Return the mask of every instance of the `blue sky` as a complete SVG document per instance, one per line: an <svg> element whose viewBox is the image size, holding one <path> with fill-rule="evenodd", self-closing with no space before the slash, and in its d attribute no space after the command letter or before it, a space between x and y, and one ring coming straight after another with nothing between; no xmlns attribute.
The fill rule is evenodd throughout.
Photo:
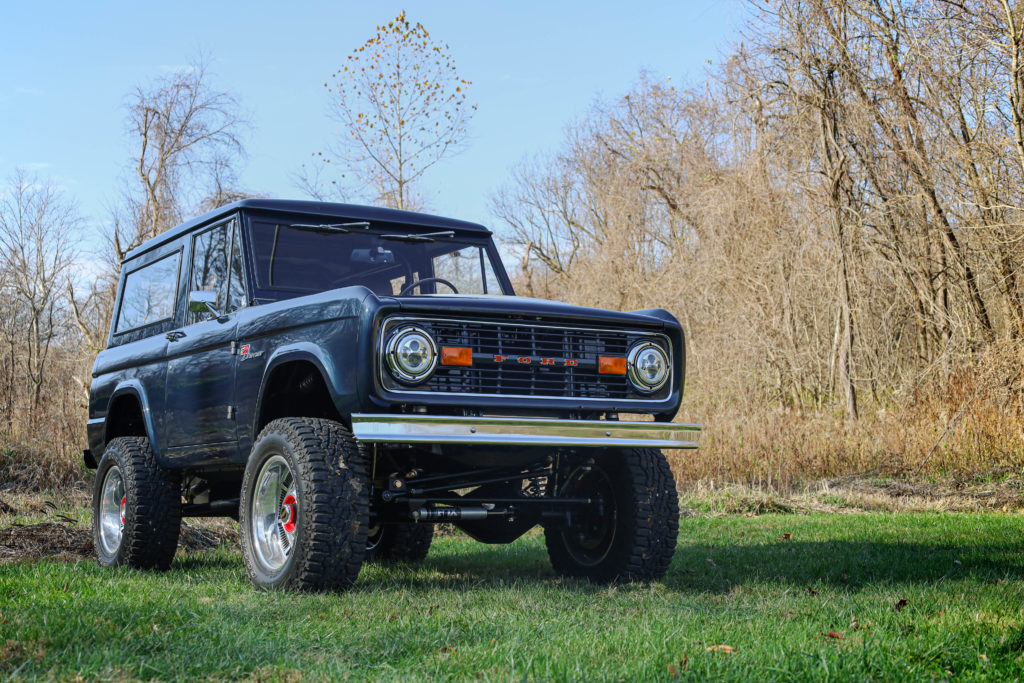
<svg viewBox="0 0 1024 683"><path fill-rule="evenodd" d="M598 100L624 95L644 70L682 86L702 80L708 61L716 62L731 49L745 12L740 0L699 0L672 2L520 2L503 4L476 2L158 2L40 2L4 3L0 49L0 180L20 166L62 187L76 201L93 231L102 230L123 186L130 154L125 135L125 104L132 87L187 64L201 53L209 57L212 86L236 94L254 125L247 139L248 159L240 171L242 188L276 197L301 197L290 177L315 151L325 149L337 127L329 118L325 82L353 49L373 35L375 27L406 9L409 19L423 23L435 38L448 42L462 76L473 82L469 97L478 105L466 150L432 169L420 189L433 212L499 227L489 211L489 196L508 179L510 168L523 158L557 149L567 126Z"/></svg>

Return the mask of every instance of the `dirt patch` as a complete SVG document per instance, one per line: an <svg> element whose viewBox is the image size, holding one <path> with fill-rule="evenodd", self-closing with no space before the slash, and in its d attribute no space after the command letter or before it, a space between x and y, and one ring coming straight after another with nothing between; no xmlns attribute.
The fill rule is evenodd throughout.
<svg viewBox="0 0 1024 683"><path fill-rule="evenodd" d="M74 561L93 557L94 545L90 528L61 521L46 521L33 524L16 523L0 530L0 563L6 563L44 558L61 561ZM189 553L221 547L236 547L238 542L237 532L229 522L214 522L208 525L194 526L186 522L182 526L178 547L180 552Z"/></svg>
<svg viewBox="0 0 1024 683"><path fill-rule="evenodd" d="M229 520L217 519L205 521L202 525L194 525L188 522L183 522L178 548L187 553L222 547L231 548L238 548L238 539L237 524Z"/></svg>
<svg viewBox="0 0 1024 683"><path fill-rule="evenodd" d="M28 559L49 558L68 560L78 559L92 554L93 544L91 534L88 530L75 527L63 522L41 522L34 524L15 524L0 531L0 561L4 563Z"/></svg>
<svg viewBox="0 0 1024 683"><path fill-rule="evenodd" d="M826 480L809 487L804 497L816 503L862 510L896 511L1017 512L1024 510L1024 481L1018 476L1004 476L999 479L978 482L952 479L942 482L882 479L867 477L854 477Z"/></svg>
<svg viewBox="0 0 1024 683"><path fill-rule="evenodd" d="M999 471L999 478L993 477L980 481L963 480L952 478L939 482L916 479L890 479L867 475L828 479L810 483L798 490L781 493L738 484L720 484L704 481L678 483L684 513L711 515L824 512L828 513L893 512L1024 512L1024 477Z"/></svg>

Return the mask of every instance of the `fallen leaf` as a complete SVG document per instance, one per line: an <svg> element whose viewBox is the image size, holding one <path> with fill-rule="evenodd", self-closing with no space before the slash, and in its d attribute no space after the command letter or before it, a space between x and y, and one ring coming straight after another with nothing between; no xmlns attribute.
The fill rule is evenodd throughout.
<svg viewBox="0 0 1024 683"><path fill-rule="evenodd" d="M678 678L678 673L676 667L672 664L668 664L667 667L668 673L674 678Z"/></svg>
<svg viewBox="0 0 1024 683"><path fill-rule="evenodd" d="M844 636L843 632L838 632L834 630L830 630L827 634L827 637L837 639L843 639Z"/></svg>
<svg viewBox="0 0 1024 683"><path fill-rule="evenodd" d="M782 619L790 619L795 617L794 613L790 611L782 615Z"/></svg>
<svg viewBox="0 0 1024 683"><path fill-rule="evenodd" d="M782 539L785 540L791 540L793 536L791 532L787 532L782 534Z"/></svg>
<svg viewBox="0 0 1024 683"><path fill-rule="evenodd" d="M982 653L979 654L979 659L981 659L983 661L988 662L989 660L986 654Z"/></svg>
<svg viewBox="0 0 1024 683"><path fill-rule="evenodd" d="M439 652L444 652L455 653L458 651L452 645L448 644L441 648Z"/></svg>
<svg viewBox="0 0 1024 683"><path fill-rule="evenodd" d="M809 594L813 596L817 595L818 594L818 590L814 589L807 585L806 589Z"/></svg>
<svg viewBox="0 0 1024 683"><path fill-rule="evenodd" d="M851 618L850 628L854 630L858 630L860 629L860 625L857 620L855 616Z"/></svg>
<svg viewBox="0 0 1024 683"><path fill-rule="evenodd" d="M677 660L681 671L685 671L688 664L688 655L684 653L682 660Z"/></svg>
<svg viewBox="0 0 1024 683"><path fill-rule="evenodd" d="M723 644L708 646L705 651L712 652L721 652L729 654L735 652L735 648L731 646Z"/></svg>
<svg viewBox="0 0 1024 683"><path fill-rule="evenodd" d="M841 581L845 583L849 580L849 575L845 572L841 574Z"/></svg>
<svg viewBox="0 0 1024 683"><path fill-rule="evenodd" d="M895 602L894 609L899 612L908 605L908 599L902 598Z"/></svg>

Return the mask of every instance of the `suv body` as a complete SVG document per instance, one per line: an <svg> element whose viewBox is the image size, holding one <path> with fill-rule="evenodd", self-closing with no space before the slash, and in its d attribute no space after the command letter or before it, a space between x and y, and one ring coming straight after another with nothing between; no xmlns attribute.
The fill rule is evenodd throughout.
<svg viewBox="0 0 1024 683"><path fill-rule="evenodd" d="M550 537L591 537L592 552L564 547L555 569L596 579L647 578L665 570L652 565L637 571L604 556L654 551L612 548L638 529L600 531L629 508L661 505L673 538L661 540L660 555L671 557L677 514L674 483L658 447L695 448L700 427L671 422L681 402L685 365L683 330L664 309L622 313L516 297L488 229L476 224L402 211L328 203L253 199L228 205L170 230L129 253L122 267L108 344L94 364L89 407L87 465L99 466L94 503L96 546L102 564L167 565L181 516L226 514L240 518L247 568L256 585L330 589L351 584L363 559L417 559L426 553L433 521L450 521L484 542L509 542L539 523ZM345 566L309 579L309 556L318 556L325 533ZM644 486L623 494L621 480L646 477L660 481L658 501L635 499ZM342 503L326 527L310 520L321 497ZM620 422L619 413L652 415L653 421ZM330 482L307 482L322 465ZM165 522L149 519L158 507Z"/></svg>

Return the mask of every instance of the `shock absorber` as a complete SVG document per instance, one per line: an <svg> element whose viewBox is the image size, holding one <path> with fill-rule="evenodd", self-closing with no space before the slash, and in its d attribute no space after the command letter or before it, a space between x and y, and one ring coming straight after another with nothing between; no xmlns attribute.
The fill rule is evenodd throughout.
<svg viewBox="0 0 1024 683"><path fill-rule="evenodd" d="M412 511L412 515L415 520L419 522L441 522L463 520L479 520L486 519L488 515L488 510L482 507L454 507L436 508L422 507Z"/></svg>

